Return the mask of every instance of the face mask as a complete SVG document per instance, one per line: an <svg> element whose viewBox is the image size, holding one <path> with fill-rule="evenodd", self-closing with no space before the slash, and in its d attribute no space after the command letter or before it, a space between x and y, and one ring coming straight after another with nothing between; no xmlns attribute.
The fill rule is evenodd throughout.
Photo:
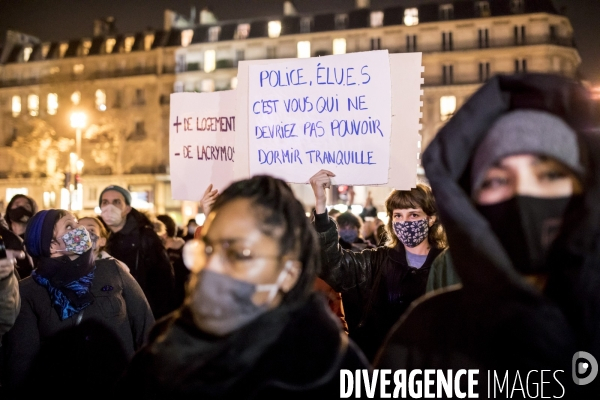
<svg viewBox="0 0 600 400"><path fill-rule="evenodd" d="M102 211L101 214L102 218L107 225L112 226L117 226L121 224L122 220L122 214L121 210L112 204L109 204L102 207Z"/></svg>
<svg viewBox="0 0 600 400"><path fill-rule="evenodd" d="M85 227L79 227L70 231L69 231L62 236L62 238L66 246L65 250L56 250L62 252L68 252L78 254L82 254L92 248L92 242L89 233Z"/></svg>
<svg viewBox="0 0 600 400"><path fill-rule="evenodd" d="M189 227L188 228L188 234L190 235L194 235L195 231L196 231L196 227L192 226L191 226Z"/></svg>
<svg viewBox="0 0 600 400"><path fill-rule="evenodd" d="M543 272L545 266L548 249L558 234L561 227L564 213L572 197L556 198L539 198L523 196L516 196L506 201L490 205L480 205L476 208L486 219L503 246L516 269L523 273Z"/></svg>
<svg viewBox="0 0 600 400"><path fill-rule="evenodd" d="M193 304L192 308L195 317L195 321L199 328L208 333L217 336L224 336L242 327L269 310L269 305L273 300L278 292L281 284L287 273L287 268L280 273L275 284L257 285L232 278L226 275L204 269L199 272L198 282L192 295ZM262 305L256 305L252 300L254 293L269 291L267 302Z"/></svg>
<svg viewBox="0 0 600 400"><path fill-rule="evenodd" d="M15 222L26 223L33 215L33 213L27 209L21 206L18 207L13 209L8 210L8 215L11 221Z"/></svg>
<svg viewBox="0 0 600 400"><path fill-rule="evenodd" d="M415 221L393 222L393 228L395 233L401 243L410 248L414 248L427 239L429 230L428 219L427 218Z"/></svg>
<svg viewBox="0 0 600 400"><path fill-rule="evenodd" d="M354 242L358 237L358 233L356 230L352 229L342 229L338 231L341 239L348 243L354 243Z"/></svg>

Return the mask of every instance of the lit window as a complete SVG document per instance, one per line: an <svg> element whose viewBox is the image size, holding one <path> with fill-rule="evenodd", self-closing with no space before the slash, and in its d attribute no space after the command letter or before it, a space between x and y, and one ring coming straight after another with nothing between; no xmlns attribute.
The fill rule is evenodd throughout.
<svg viewBox="0 0 600 400"><path fill-rule="evenodd" d="M82 42L82 54L84 55L88 55L92 44L90 40L86 40Z"/></svg>
<svg viewBox="0 0 600 400"><path fill-rule="evenodd" d="M186 47L192 42L193 34L194 33L192 29L186 29L181 32L181 45L182 47Z"/></svg>
<svg viewBox="0 0 600 400"><path fill-rule="evenodd" d="M133 36L128 36L130 37L126 37L124 41L124 51L127 53L131 52L135 39Z"/></svg>
<svg viewBox="0 0 600 400"><path fill-rule="evenodd" d="M442 96L440 99L440 117L442 121L446 121L451 118L456 110L456 96Z"/></svg>
<svg viewBox="0 0 600 400"><path fill-rule="evenodd" d="M234 35L234 39L245 39L249 36L250 30L250 24L246 23L242 24L239 24Z"/></svg>
<svg viewBox="0 0 600 400"><path fill-rule="evenodd" d="M51 67L49 72L50 72L51 75L56 74L60 72L60 68L58 67Z"/></svg>
<svg viewBox="0 0 600 400"><path fill-rule="evenodd" d="M310 33L313 21L311 17L302 17L300 21L300 33Z"/></svg>
<svg viewBox="0 0 600 400"><path fill-rule="evenodd" d="M100 111L105 111L106 109L106 94L103 90L99 89L95 92L95 102L96 108Z"/></svg>
<svg viewBox="0 0 600 400"><path fill-rule="evenodd" d="M297 45L297 58L310 58L311 54L311 48L310 41L299 41Z"/></svg>
<svg viewBox="0 0 600 400"><path fill-rule="evenodd" d="M60 58L63 58L68 48L68 43L61 43L59 47L59 54Z"/></svg>
<svg viewBox="0 0 600 400"><path fill-rule="evenodd" d="M71 96L71 100L73 104L73 105L77 105L80 103L81 99L81 93L78 91L74 91Z"/></svg>
<svg viewBox="0 0 600 400"><path fill-rule="evenodd" d="M56 115L58 108L58 95L55 93L49 93L47 97L47 113L50 115Z"/></svg>
<svg viewBox="0 0 600 400"><path fill-rule="evenodd" d="M375 11L370 13L370 26L373 27L379 27L383 26L384 13L381 11Z"/></svg>
<svg viewBox="0 0 600 400"><path fill-rule="evenodd" d="M453 19L454 15L453 11L453 5L451 4L444 4L439 6L439 19L442 20L449 20Z"/></svg>
<svg viewBox="0 0 600 400"><path fill-rule="evenodd" d="M236 77L232 77L230 83L231 90L232 89L236 89L237 87L238 82L238 78Z"/></svg>
<svg viewBox="0 0 600 400"><path fill-rule="evenodd" d="M336 14L335 17L334 22L336 31L337 30L342 30L347 28L348 22L348 14Z"/></svg>
<svg viewBox="0 0 600 400"><path fill-rule="evenodd" d="M208 73L214 71L216 67L216 54L215 50L208 50L204 52L204 71Z"/></svg>
<svg viewBox="0 0 600 400"><path fill-rule="evenodd" d="M147 34L144 38L144 48L146 51L150 50L152 45L154 41L155 35L153 34Z"/></svg>
<svg viewBox="0 0 600 400"><path fill-rule="evenodd" d="M28 95L27 101L29 113L32 116L38 116L39 114L39 99L38 95L33 94L29 94L31 95Z"/></svg>
<svg viewBox="0 0 600 400"><path fill-rule="evenodd" d="M108 54L112 53L114 47L116 43L116 39L114 38L108 38L105 43L105 52Z"/></svg>
<svg viewBox="0 0 600 400"><path fill-rule="evenodd" d="M214 92L215 88L214 80L210 79L203 79L201 83L201 92Z"/></svg>
<svg viewBox="0 0 600 400"><path fill-rule="evenodd" d="M50 48L50 45L46 43L47 44L43 44L41 48L41 55L44 60L47 56Z"/></svg>
<svg viewBox="0 0 600 400"><path fill-rule="evenodd" d="M12 99L12 113L13 117L17 117L20 113L22 108L21 107L21 97L19 96L13 96Z"/></svg>
<svg viewBox="0 0 600 400"><path fill-rule="evenodd" d="M488 1L476 1L475 4L476 15L480 17L488 17L491 15L489 3Z"/></svg>
<svg viewBox="0 0 600 400"><path fill-rule="evenodd" d="M333 40L333 53L334 55L341 54L345 54L346 52L346 39L344 38L337 38Z"/></svg>
<svg viewBox="0 0 600 400"><path fill-rule="evenodd" d="M268 26L268 36L271 38L276 38L280 36L281 32L281 22L279 21L269 21Z"/></svg>
<svg viewBox="0 0 600 400"><path fill-rule="evenodd" d="M219 40L220 30L221 32L221 27L219 26L212 26L214 27L210 27L208 31L208 41L211 42L215 42Z"/></svg>
<svg viewBox="0 0 600 400"><path fill-rule="evenodd" d="M418 14L418 9L416 8L407 8L409 9L405 9L404 14L404 20L403 18L404 25L409 26L413 26L418 24L419 23Z"/></svg>
<svg viewBox="0 0 600 400"><path fill-rule="evenodd" d="M28 189L24 187L20 187L22 188L7 188L6 191L6 199L12 199L15 195L20 194L24 195L28 195Z"/></svg>
<svg viewBox="0 0 600 400"><path fill-rule="evenodd" d="M523 0L511 0L510 2L510 6L511 12L516 13L521 13L524 11L524 7Z"/></svg>
<svg viewBox="0 0 600 400"><path fill-rule="evenodd" d="M32 47L25 47L23 50L23 61L25 62L29 61L30 57L32 53Z"/></svg>
<svg viewBox="0 0 600 400"><path fill-rule="evenodd" d="M73 73L75 74L79 74L83 73L84 69L84 65L82 64L75 64L73 67Z"/></svg>

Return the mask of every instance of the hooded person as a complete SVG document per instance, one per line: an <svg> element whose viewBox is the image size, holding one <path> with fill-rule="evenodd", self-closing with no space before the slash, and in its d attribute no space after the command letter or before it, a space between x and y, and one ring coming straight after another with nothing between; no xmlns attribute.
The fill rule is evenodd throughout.
<svg viewBox="0 0 600 400"><path fill-rule="evenodd" d="M7 206L4 218L6 221L10 230L23 239L27 223L32 216L38 211L38 206L34 199L24 194L17 194L11 198Z"/></svg>
<svg viewBox="0 0 600 400"><path fill-rule="evenodd" d="M393 328L375 361L375 368L479 369L478 394L485 395L492 386L497 396L511 398L516 386L518 396L531 392L542 382L543 395L564 398L588 398L599 393L600 378L592 382L598 371L596 360L600 360L600 127L600 109L582 85L567 78L545 74L497 75L479 89L441 130L424 152L423 166L433 190L448 237L454 267L461 283L422 297ZM505 376L509 385L500 389Z"/></svg>
<svg viewBox="0 0 600 400"><path fill-rule="evenodd" d="M147 301L139 285L129 273L113 260L95 260L92 254L92 243L89 233L72 214L65 210L52 209L39 211L29 221L25 235L26 252L33 258L35 267L30 277L23 279L18 283L21 297L21 310L11 330L4 335L2 344L3 358L2 386L10 396L20 396L24 393L33 394L38 385L31 385L33 366L42 350L46 353L51 350L43 346L52 346L51 337L88 321L93 321L106 327L119 345L114 357L118 357L121 351L128 360L147 338L149 330L155 321ZM44 386L43 393L47 395L64 391L64 382L56 381L53 387ZM77 346L62 348L65 356L76 358ZM104 342L104 339L91 335L86 340L89 346ZM75 361L70 367L76 372L80 366ZM107 387L114 383L105 381L101 383ZM69 375L68 370L64 370L65 376Z"/></svg>

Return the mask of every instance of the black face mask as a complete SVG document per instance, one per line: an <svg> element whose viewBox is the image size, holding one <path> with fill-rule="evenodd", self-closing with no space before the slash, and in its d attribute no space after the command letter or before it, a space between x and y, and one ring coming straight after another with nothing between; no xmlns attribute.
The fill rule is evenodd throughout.
<svg viewBox="0 0 600 400"><path fill-rule="evenodd" d="M18 207L13 209L8 210L7 214L11 221L15 222L26 223L33 215L33 213L27 209L21 206Z"/></svg>
<svg viewBox="0 0 600 400"><path fill-rule="evenodd" d="M549 198L542 198L523 196L516 196L508 200L490 205L477 205L477 209L488 221L507 253L516 269L522 273L528 273L545 272L546 266L546 259L549 248L557 236L561 228L565 211L573 197Z"/></svg>

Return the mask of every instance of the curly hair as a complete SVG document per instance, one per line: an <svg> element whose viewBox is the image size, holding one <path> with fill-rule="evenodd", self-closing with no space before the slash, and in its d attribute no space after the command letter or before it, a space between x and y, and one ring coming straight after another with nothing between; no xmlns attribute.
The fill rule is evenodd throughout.
<svg viewBox="0 0 600 400"><path fill-rule="evenodd" d="M393 211L397 209L421 208L427 216L436 216L435 221L429 229L428 237L428 241L431 246L442 249L447 247L447 239L439 218L437 218L437 206L430 187L420 182L416 187L408 191L393 190L386 199L385 204L388 217L388 221L386 225L386 233L387 240L385 244L389 247L394 247L398 244L399 240L393 229Z"/></svg>
<svg viewBox="0 0 600 400"><path fill-rule="evenodd" d="M233 183L218 196L212 208L212 212L217 212L226 204L234 200L242 198L249 199L253 206L257 206L257 211L254 215L261 231L266 235L278 240L280 247L280 257L291 253L302 265L302 270L295 285L283 298L283 302L290 303L295 302L309 295L313 290L315 280L320 270L320 260L318 239L315 231L306 215L303 205L295 196L289 185L280 179L265 175L258 175L251 178L238 181Z"/></svg>

